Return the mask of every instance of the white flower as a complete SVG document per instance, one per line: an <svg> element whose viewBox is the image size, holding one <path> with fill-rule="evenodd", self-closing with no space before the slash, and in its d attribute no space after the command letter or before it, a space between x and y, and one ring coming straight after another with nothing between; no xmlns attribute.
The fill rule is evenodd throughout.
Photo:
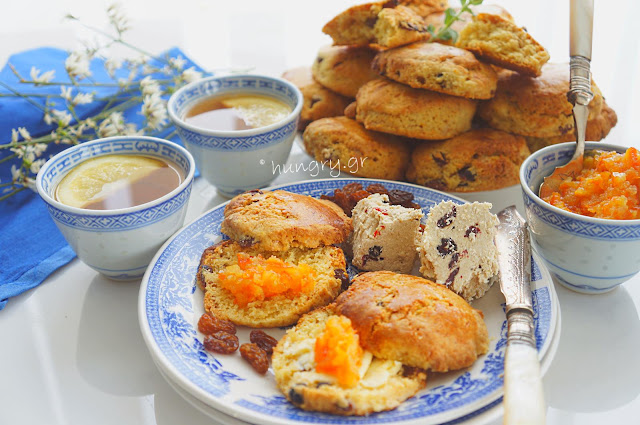
<svg viewBox="0 0 640 425"><path fill-rule="evenodd" d="M119 34L123 33L129 29L129 22L127 18L122 9L122 6L118 3L114 3L107 8L107 13L110 22L114 27Z"/></svg>
<svg viewBox="0 0 640 425"><path fill-rule="evenodd" d="M169 61L171 66L177 70L181 70L183 69L185 64L186 64L186 60L179 55L177 58L170 58Z"/></svg>
<svg viewBox="0 0 640 425"><path fill-rule="evenodd" d="M17 182L21 181L23 177L23 173L21 168L17 168L15 164L11 166L11 170L12 180L13 182Z"/></svg>
<svg viewBox="0 0 640 425"><path fill-rule="evenodd" d="M104 63L105 68L108 74L113 78L116 70L122 67L122 60L113 58L108 58Z"/></svg>
<svg viewBox="0 0 640 425"><path fill-rule="evenodd" d="M37 67L32 67L30 72L30 76L32 81L36 85L44 83L48 83L54 78L55 74L55 70L51 70L44 73L40 76L40 71Z"/></svg>
<svg viewBox="0 0 640 425"><path fill-rule="evenodd" d="M160 129L167 119L167 112L165 103L158 94L143 97L142 112L147 121L147 127L154 130Z"/></svg>
<svg viewBox="0 0 640 425"><path fill-rule="evenodd" d="M72 52L65 61L65 69L70 77L80 79L91 76L90 65L89 59L84 52Z"/></svg>
<svg viewBox="0 0 640 425"><path fill-rule="evenodd" d="M30 134L25 127L19 127L18 130L19 134L23 137L24 140L31 140L31 136Z"/></svg>
<svg viewBox="0 0 640 425"><path fill-rule="evenodd" d="M30 177L26 176L24 176L24 179L23 184L35 192L37 192L36 181L36 180Z"/></svg>
<svg viewBox="0 0 640 425"><path fill-rule="evenodd" d="M137 126L133 123L125 123L123 116L121 112L115 112L102 121L96 130L99 137L109 137L119 135L141 135L142 131L137 131Z"/></svg>
<svg viewBox="0 0 640 425"><path fill-rule="evenodd" d="M49 112L46 112L43 118L44 122L48 125L51 125L53 122L53 118Z"/></svg>
<svg viewBox="0 0 640 425"><path fill-rule="evenodd" d="M64 127L68 125L72 119L72 117L70 113L66 111L56 110L54 109L49 112L53 115L53 116L57 122L59 127Z"/></svg>
<svg viewBox="0 0 640 425"><path fill-rule="evenodd" d="M199 80L203 77L203 74L195 69L194 67L190 67L182 72L182 78L188 83Z"/></svg>
<svg viewBox="0 0 640 425"><path fill-rule="evenodd" d="M37 174L39 171L41 167L46 161L46 160L42 158L36 160L31 163L30 170L32 173Z"/></svg>
<svg viewBox="0 0 640 425"><path fill-rule="evenodd" d="M94 98L94 97L93 93L78 93L74 98L72 101L73 106L74 105L87 104L93 102Z"/></svg>
<svg viewBox="0 0 640 425"><path fill-rule="evenodd" d="M140 81L141 92L142 96L152 96L157 94L160 95L161 93L161 89L158 83L149 76L147 76Z"/></svg>
<svg viewBox="0 0 640 425"><path fill-rule="evenodd" d="M17 130L15 128L11 130L12 134L11 141L12 139L12 143L17 143L19 139L19 134Z"/></svg>
<svg viewBox="0 0 640 425"><path fill-rule="evenodd" d="M23 158L26 152L25 149L25 147L21 145L21 146L14 147L10 148L10 151L14 153L19 159Z"/></svg>
<svg viewBox="0 0 640 425"><path fill-rule="evenodd" d="M72 87L68 87L62 86L60 87L61 91L61 97L68 101L70 101L72 97Z"/></svg>

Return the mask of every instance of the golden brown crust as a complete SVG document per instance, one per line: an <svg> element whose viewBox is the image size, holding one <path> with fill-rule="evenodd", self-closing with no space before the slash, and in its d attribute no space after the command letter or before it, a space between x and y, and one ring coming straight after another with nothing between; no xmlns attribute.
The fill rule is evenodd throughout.
<svg viewBox="0 0 640 425"><path fill-rule="evenodd" d="M261 249L269 251L283 251L293 247L314 248L323 245L337 244L343 242L352 230L351 219L344 214L341 208L329 201L316 199L311 197L279 190L271 191L261 191L257 190L241 194L232 199L225 208L221 231L232 239L246 245L255 245Z"/></svg>
<svg viewBox="0 0 640 425"><path fill-rule="evenodd" d="M285 72L282 77L296 85L301 91L304 98L304 102L298 128L302 130L311 122L321 118L341 116L345 108L352 100L326 88L313 79L310 67L298 67Z"/></svg>
<svg viewBox="0 0 640 425"><path fill-rule="evenodd" d="M472 21L474 15L482 13L497 15L511 22L514 22L513 18L507 10L500 6L493 4L483 4L470 7L474 14L467 12L465 12L459 16L459 20L457 20L451 25L451 29L455 31L459 34L468 23ZM433 25L435 34L445 25L445 14L444 11L431 14L425 17L425 22L429 25ZM437 39L436 41L443 44L452 45L454 41ZM461 8L453 8L457 14Z"/></svg>
<svg viewBox="0 0 640 425"><path fill-rule="evenodd" d="M446 141L437 141L419 144L412 153L411 160L407 173L407 180L418 184L445 191L468 192L495 190L519 184L519 168L530 152L523 137L492 129L474 129Z"/></svg>
<svg viewBox="0 0 640 425"><path fill-rule="evenodd" d="M490 127L512 133L533 137L546 138L566 135L572 133L574 129L574 124L572 112L572 105L567 99L566 94L569 89L569 64L548 63L542 69L542 74L536 78L528 77L512 71L502 70L498 72L498 87L494 98L480 104L478 108L478 117L485 121ZM593 119L601 113L603 101L602 94L596 84L592 81L593 100L589 103L589 119Z"/></svg>
<svg viewBox="0 0 640 425"><path fill-rule="evenodd" d="M197 279L198 285L205 291L204 302L205 311L210 312L219 318L229 320L238 325L254 327L268 327L287 326L295 323L304 314L317 307L324 306L333 301L340 291L342 282L337 276L336 269L345 274L346 263L342 249L332 246L328 246L312 249L302 249L294 248L285 252L274 252L264 251L254 247L244 248L236 242L227 240L206 249L203 253L198 270ZM316 273L312 292L299 294L293 298L282 295L260 301L251 302L245 307L240 307L235 303L233 294L219 285L218 274L226 267L237 263L237 255L241 252L253 256L262 255L264 259L274 256L284 261L296 264L303 262L313 268Z"/></svg>
<svg viewBox="0 0 640 425"><path fill-rule="evenodd" d="M420 139L434 140L450 138L470 129L473 117L476 110L476 101L468 99L410 87L382 78L370 82L361 87L356 98L356 117L368 130L372 130Z"/></svg>
<svg viewBox="0 0 640 425"><path fill-rule="evenodd" d="M442 12L448 8L449 6L448 0L397 0L398 3L411 9L415 12L421 17L426 18L431 15L435 13Z"/></svg>
<svg viewBox="0 0 640 425"><path fill-rule="evenodd" d="M377 78L377 74L371 69L371 64L376 52L367 47L347 46L325 46L320 49L314 62L312 68L313 77L318 82L329 89L346 97L354 98L361 86L371 80Z"/></svg>
<svg viewBox="0 0 640 425"><path fill-rule="evenodd" d="M420 42L381 52L375 56L371 67L381 75L414 88L426 89L442 93L474 99L488 99L494 96L497 83L497 76L492 67L477 60L473 53L458 48L437 43Z"/></svg>
<svg viewBox="0 0 640 425"><path fill-rule="evenodd" d="M335 300L336 312L350 318L360 338L361 345L375 356L385 359L394 359L408 365L438 372L461 369L474 363L478 356L488 352L488 332L481 313L473 308L463 299L445 287L419 277L381 271L360 274L353 281L351 287Z"/></svg>
<svg viewBox="0 0 640 425"><path fill-rule="evenodd" d="M540 76L542 66L548 61L550 57L547 51L527 32L502 16L484 13L480 13L460 31L456 45L460 47L471 51L484 60L496 65L531 76Z"/></svg>
<svg viewBox="0 0 640 425"><path fill-rule="evenodd" d="M404 178L404 174L409 161L410 145L402 138L387 134L366 130L361 124L354 120L346 117L337 117L318 120L309 125L303 134L304 146L308 153L320 162L328 162L328 166L339 166L342 171L361 177L400 180Z"/></svg>

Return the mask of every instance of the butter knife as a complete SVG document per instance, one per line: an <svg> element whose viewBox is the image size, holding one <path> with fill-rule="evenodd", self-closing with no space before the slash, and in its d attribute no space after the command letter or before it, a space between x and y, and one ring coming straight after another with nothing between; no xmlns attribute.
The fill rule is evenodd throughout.
<svg viewBox="0 0 640 425"><path fill-rule="evenodd" d="M508 326L504 370L504 418L502 422L506 425L545 424L546 405L544 399L538 355L534 333L534 326L531 288L530 283L530 262L531 256L529 236L526 222L516 210L515 206L511 206L497 213L499 221L495 242L499 252L500 286L506 301L506 313Z"/></svg>

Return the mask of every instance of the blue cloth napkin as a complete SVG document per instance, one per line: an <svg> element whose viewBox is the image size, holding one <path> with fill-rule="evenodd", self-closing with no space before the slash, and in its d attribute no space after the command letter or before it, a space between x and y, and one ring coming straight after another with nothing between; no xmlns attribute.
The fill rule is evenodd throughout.
<svg viewBox="0 0 640 425"><path fill-rule="evenodd" d="M49 215L44 203L36 192L24 190L18 194L0 202L0 311L10 298L39 285L54 271L71 261L75 255ZM26 79L30 79L31 68L36 66L42 73L52 69L56 71L54 81L69 81L64 66L68 51L52 48L39 48L12 55L0 73L0 81L21 92L60 95L60 86L37 86L19 83L19 79L11 69L9 63ZM0 97L0 145L10 142L12 128L25 127L35 137L46 134L54 128L43 121L43 112L21 97ZM108 75L100 58L91 61L92 81L100 83L114 83L113 78ZM198 71L203 71L176 47L158 56L164 58L182 58L186 61L184 68L195 67ZM90 104L77 106L77 113L80 118L88 117L101 109L103 104L95 102ZM123 112L126 121L142 125L144 118L140 112L140 104ZM115 94L117 87L83 87L82 91L95 93L96 98ZM11 165L19 162L12 160L0 164L0 183L11 182ZM56 153L64 147L52 145L45 154L45 158ZM156 136L165 138L172 132L171 128ZM150 64L162 68L164 63L152 60ZM121 70L116 76L126 77L129 71ZM6 151L0 154L0 161L11 153ZM8 89L0 86L0 94L9 93ZM44 104L46 98L37 98L36 102ZM174 136L170 140L182 144L178 137Z"/></svg>

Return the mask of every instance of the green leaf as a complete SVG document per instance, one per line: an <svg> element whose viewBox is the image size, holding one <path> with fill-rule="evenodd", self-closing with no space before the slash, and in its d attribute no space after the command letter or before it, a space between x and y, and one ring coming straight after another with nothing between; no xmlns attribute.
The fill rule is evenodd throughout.
<svg viewBox="0 0 640 425"><path fill-rule="evenodd" d="M456 19L456 11L452 8L447 8L445 12L445 21L444 19L445 26L448 26L452 24Z"/></svg>
<svg viewBox="0 0 640 425"><path fill-rule="evenodd" d="M483 3L483 0L469 0L470 4L473 5L479 5Z"/></svg>
<svg viewBox="0 0 640 425"><path fill-rule="evenodd" d="M442 31L439 38L442 40L452 40L457 39L457 32L450 28L447 28L443 31Z"/></svg>
<svg viewBox="0 0 640 425"><path fill-rule="evenodd" d="M433 24L429 24L426 28L427 33L428 31L433 37L435 34L435 29Z"/></svg>

